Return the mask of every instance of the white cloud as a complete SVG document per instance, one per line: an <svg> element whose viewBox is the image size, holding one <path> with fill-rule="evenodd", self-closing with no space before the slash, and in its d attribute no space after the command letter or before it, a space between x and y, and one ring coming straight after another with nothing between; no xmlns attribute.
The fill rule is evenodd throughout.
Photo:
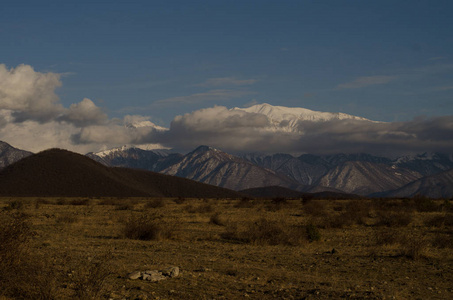
<svg viewBox="0 0 453 300"><path fill-rule="evenodd" d="M108 119L106 114L89 99L85 98L79 103L71 104L69 109L60 117L60 120L75 124L82 127L88 125L105 123Z"/></svg>
<svg viewBox="0 0 453 300"><path fill-rule="evenodd" d="M35 72L31 66L25 65L20 65L15 68L7 69L4 64L0 64L0 109L7 109L13 111L16 121L20 121L32 119L41 122L47 121L59 115L63 110L63 106L59 103L59 99L54 90L61 85L59 74L51 73L45 73Z"/></svg>
<svg viewBox="0 0 453 300"><path fill-rule="evenodd" d="M0 64L0 139L19 148L35 152L55 147L63 148L83 153L94 151L104 148L116 147L124 144L141 143L146 140L152 131L160 128L149 121L149 117L139 116L126 116L123 120L115 119L109 119L106 113L87 98L78 103L71 104L69 108L64 108L54 90L61 85L61 74L36 72L30 65L20 65L15 68L7 69L5 65ZM131 126L131 121L136 122L140 120L140 126Z"/></svg>

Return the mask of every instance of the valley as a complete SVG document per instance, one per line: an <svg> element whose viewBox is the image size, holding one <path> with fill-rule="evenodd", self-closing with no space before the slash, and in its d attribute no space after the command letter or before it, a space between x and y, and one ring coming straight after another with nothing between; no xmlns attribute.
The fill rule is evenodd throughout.
<svg viewBox="0 0 453 300"><path fill-rule="evenodd" d="M341 298L364 299L448 299L453 297L452 213L451 202L420 199L412 201L380 200L315 200L309 201L276 199L272 200L224 199L89 197L39 197L15 198L0 198L1 238L3 242L0 247L2 274L0 298L67 299L234 299L242 298L259 299L337 299ZM128 274L138 270L159 270L173 266L179 268L180 274L176 277L154 282L138 279L129 279ZM15 233L19 243L6 243L8 236L4 233ZM138 225L134 230L151 235L130 236L128 229Z"/></svg>

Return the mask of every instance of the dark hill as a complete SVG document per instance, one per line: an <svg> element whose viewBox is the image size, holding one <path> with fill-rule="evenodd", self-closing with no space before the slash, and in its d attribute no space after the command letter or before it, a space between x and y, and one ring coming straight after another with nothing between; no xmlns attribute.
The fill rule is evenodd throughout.
<svg viewBox="0 0 453 300"><path fill-rule="evenodd" d="M88 196L131 197L145 196L156 197L221 197L233 198L242 196L236 192L222 188L196 182L191 180L145 171L122 168L113 168L107 167L85 156L61 149L50 149L25 158L9 166L0 172L0 196L53 196L84 197Z"/></svg>

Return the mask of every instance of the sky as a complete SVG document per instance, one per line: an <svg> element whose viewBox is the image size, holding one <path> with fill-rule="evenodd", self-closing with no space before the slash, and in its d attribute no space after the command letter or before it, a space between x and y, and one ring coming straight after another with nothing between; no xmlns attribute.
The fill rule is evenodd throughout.
<svg viewBox="0 0 453 300"><path fill-rule="evenodd" d="M284 1L250 0L232 1L38 1L4 0L0 13L0 139L20 148L37 152L52 147L60 147L83 153L129 144L159 143L167 147L189 148L198 143L235 151L328 152L335 146L338 152L370 151L377 148L371 137L378 134L386 153L393 147L400 152L423 151L453 151L453 38L452 1L385 1ZM212 116L228 118L216 112L235 107L244 107L261 103L290 107L301 107L317 111L340 112L386 123L389 128L374 128L360 134L367 137L367 142L347 134L356 131L348 125L342 133L342 140L351 140L347 147L342 147L334 130L314 128L309 141L317 146L308 148L301 133L280 140L253 125L242 126L239 134L236 126L227 126L224 119L219 120L225 140L208 138L219 134L209 121ZM126 126L132 122L151 123L170 129L164 133L148 126L132 129ZM208 126L201 131L180 122L197 117L199 126ZM408 143L387 138L388 131L393 136L404 136ZM269 139L281 145L268 150ZM189 136L192 140L186 144L179 141Z"/></svg>

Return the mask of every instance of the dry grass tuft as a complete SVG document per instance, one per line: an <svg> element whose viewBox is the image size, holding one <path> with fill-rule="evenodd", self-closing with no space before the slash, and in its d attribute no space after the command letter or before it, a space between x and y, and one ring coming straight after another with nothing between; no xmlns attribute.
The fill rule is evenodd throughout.
<svg viewBox="0 0 453 300"><path fill-rule="evenodd" d="M426 239L422 237L418 238L414 237L405 237L401 242L401 253L402 255L414 260L417 260L421 258L426 257L428 251L428 247L429 245Z"/></svg>
<svg viewBox="0 0 453 300"><path fill-rule="evenodd" d="M211 216L209 221L212 225L213 224L220 226L225 226L225 221L221 217L219 212L217 212Z"/></svg>
<svg viewBox="0 0 453 300"><path fill-rule="evenodd" d="M173 230L171 227L165 226L149 216L143 216L139 217L133 217L126 221L123 232L124 236L129 239L142 240L162 240L171 238L173 235Z"/></svg>
<svg viewBox="0 0 453 300"><path fill-rule="evenodd" d="M249 223L243 231L239 231L236 224L232 224L228 225L225 232L220 236L225 239L243 243L247 243L255 245L299 245L305 243L307 240L306 232L302 228L288 225L281 222L270 221L264 218L262 218L257 221Z"/></svg>
<svg viewBox="0 0 453 300"><path fill-rule="evenodd" d="M155 209L157 208L161 208L165 207L166 203L165 202L162 198L158 198L151 200L147 202L146 201L145 208L151 208Z"/></svg>
<svg viewBox="0 0 453 300"><path fill-rule="evenodd" d="M109 254L104 254L106 255L97 256L93 258L89 258L84 261L77 261L77 263L71 273L75 299L100 299L103 292L104 292L106 279L112 274L111 267L109 263L111 258Z"/></svg>

